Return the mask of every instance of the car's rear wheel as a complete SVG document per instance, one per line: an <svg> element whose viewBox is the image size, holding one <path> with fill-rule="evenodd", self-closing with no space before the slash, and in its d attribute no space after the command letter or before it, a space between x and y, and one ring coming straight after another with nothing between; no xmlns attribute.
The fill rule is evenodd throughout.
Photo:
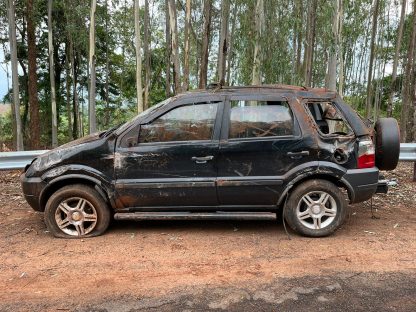
<svg viewBox="0 0 416 312"><path fill-rule="evenodd" d="M320 237L329 235L338 229L342 225L345 220L347 208L347 203L344 195L338 187L329 181L323 180L309 180L299 185L289 196L284 212L285 219L291 228L300 234L312 237Z"/></svg>
<svg viewBox="0 0 416 312"><path fill-rule="evenodd" d="M110 212L106 203L98 192L91 187L83 185L71 185L62 188L53 194L49 199L46 205L45 212L45 222L49 231L56 237L67 238L79 238L97 236L102 234L108 227L111 217Z"/></svg>

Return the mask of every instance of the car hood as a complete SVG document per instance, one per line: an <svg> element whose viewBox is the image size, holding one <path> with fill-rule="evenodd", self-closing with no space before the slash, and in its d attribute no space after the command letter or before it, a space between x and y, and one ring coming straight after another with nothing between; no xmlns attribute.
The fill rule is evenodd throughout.
<svg viewBox="0 0 416 312"><path fill-rule="evenodd" d="M58 147L51 151L56 151L56 150L69 148L75 146L86 143L95 141L101 138L101 134L104 132L97 132L72 141L62 145Z"/></svg>
<svg viewBox="0 0 416 312"><path fill-rule="evenodd" d="M62 145L39 156L33 161L33 169L38 172L42 172L46 170L56 166L65 161L78 154L84 150L89 148L88 145L102 139L100 134L103 132L91 134L81 138Z"/></svg>

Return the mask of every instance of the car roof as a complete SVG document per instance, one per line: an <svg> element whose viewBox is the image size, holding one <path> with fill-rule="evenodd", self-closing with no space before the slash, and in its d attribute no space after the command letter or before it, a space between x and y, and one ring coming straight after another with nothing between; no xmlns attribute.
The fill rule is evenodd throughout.
<svg viewBox="0 0 416 312"><path fill-rule="evenodd" d="M231 86L222 86L215 84L207 86L207 89L198 89L181 93L175 96L177 98L183 98L183 99L196 96L211 95L215 94L222 95L253 95L253 93L266 95L283 94L293 94L305 98L335 98L338 94L325 88L311 88L302 86L284 85L281 84L265 85Z"/></svg>

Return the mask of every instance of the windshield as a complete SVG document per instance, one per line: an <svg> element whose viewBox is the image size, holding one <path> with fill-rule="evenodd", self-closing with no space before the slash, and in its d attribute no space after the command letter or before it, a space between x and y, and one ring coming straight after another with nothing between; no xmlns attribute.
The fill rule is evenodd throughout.
<svg viewBox="0 0 416 312"><path fill-rule="evenodd" d="M153 112L172 101L172 98L169 98L153 106L142 112L132 119L133 120L128 121L121 126L117 131L117 133L120 133L127 129L130 125L134 123L139 119L140 119L149 115Z"/></svg>

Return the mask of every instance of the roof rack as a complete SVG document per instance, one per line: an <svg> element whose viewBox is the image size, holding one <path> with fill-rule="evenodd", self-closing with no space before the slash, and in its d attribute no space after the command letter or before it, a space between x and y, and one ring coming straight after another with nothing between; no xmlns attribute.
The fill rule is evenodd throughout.
<svg viewBox="0 0 416 312"><path fill-rule="evenodd" d="M211 83L206 86L206 90L219 89L223 88L223 84L222 86L221 82L213 82L215 83Z"/></svg>
<svg viewBox="0 0 416 312"><path fill-rule="evenodd" d="M236 86L225 86L220 82L215 82L207 85L206 90L235 89L250 89L261 88L289 90L300 91L310 91L314 90L324 92L329 91L328 89L324 88L315 88L303 86L298 86L282 84L268 84L258 85Z"/></svg>

